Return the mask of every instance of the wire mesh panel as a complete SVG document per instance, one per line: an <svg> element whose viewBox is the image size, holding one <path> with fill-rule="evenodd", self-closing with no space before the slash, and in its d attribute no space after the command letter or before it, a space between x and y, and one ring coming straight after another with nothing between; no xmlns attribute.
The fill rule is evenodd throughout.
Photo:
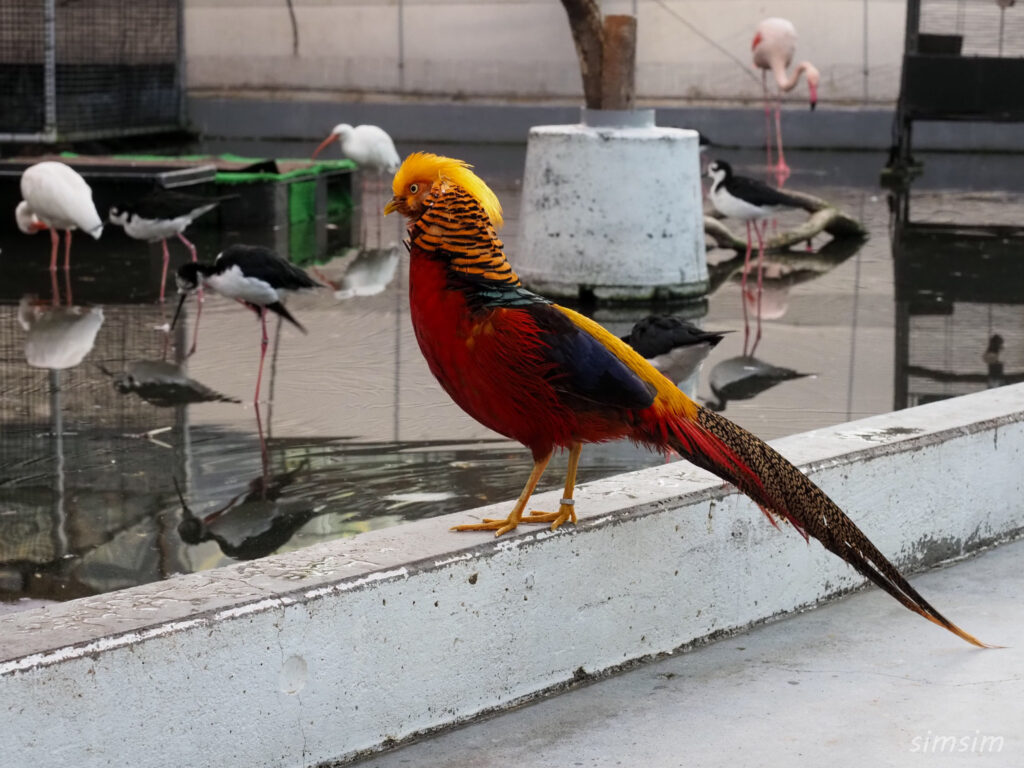
<svg viewBox="0 0 1024 768"><path fill-rule="evenodd" d="M0 6L0 139L50 141L121 136L182 126L182 0L5 0Z"/></svg>
<svg viewBox="0 0 1024 768"><path fill-rule="evenodd" d="M1017 6L1009 0L1001 3L996 0L921 0L919 30L922 35L946 37L956 50L946 52L969 56L1024 56L1024 7Z"/></svg>

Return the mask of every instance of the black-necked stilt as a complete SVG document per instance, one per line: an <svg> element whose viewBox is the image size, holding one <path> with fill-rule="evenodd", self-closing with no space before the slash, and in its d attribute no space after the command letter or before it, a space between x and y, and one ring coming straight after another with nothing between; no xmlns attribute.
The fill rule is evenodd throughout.
<svg viewBox="0 0 1024 768"><path fill-rule="evenodd" d="M802 207L804 201L755 179L735 175L729 163L722 160L715 160L709 164L707 174L712 180L709 196L714 207L725 216L746 221L747 245L741 282L741 289L744 295L744 312L745 322L744 353L748 352L749 326L746 320L746 283L752 247L751 224L758 239L758 281L757 286L758 316L757 335L749 354L753 354L761 337L760 308L764 247L764 229L757 223L776 215L782 210Z"/></svg>
<svg viewBox="0 0 1024 768"><path fill-rule="evenodd" d="M814 375L807 373L801 373L789 368L774 366L749 354L722 360L713 367L709 376L709 385L716 400L706 402L707 407L716 411L724 411L728 401L750 399L782 382Z"/></svg>
<svg viewBox="0 0 1024 768"><path fill-rule="evenodd" d="M318 287L318 283L301 269L262 246L232 245L219 254L212 265L189 261L178 269L176 279L181 297L170 328L175 325L188 294L203 285L226 297L236 299L254 311L260 319L262 327L261 352L254 402L258 400L264 360L268 343L266 324L266 311L270 310L291 323L305 334L307 330L293 317L282 302L285 292Z"/></svg>
<svg viewBox="0 0 1024 768"><path fill-rule="evenodd" d="M371 170L376 172L378 192L381 186L384 173L394 173L402 163L392 140L386 131L375 125L362 125L354 126L342 123L335 126L331 132L312 154L313 159L334 141L339 141L342 153L357 164L361 171ZM379 200L372 205L377 222L377 230L378 246L382 245L381 240L381 217ZM364 229L361 246L367 244Z"/></svg>
<svg viewBox="0 0 1024 768"><path fill-rule="evenodd" d="M58 230L65 230L65 244L64 267L67 274L70 261L71 234L73 229L81 229L96 239L102 235L103 223L94 205L91 188L79 173L64 163L53 161L45 161L30 166L22 173L20 184L22 200L15 209L16 224L23 233L32 234L49 228L51 239L51 251L50 272L55 273L59 247ZM59 297L54 273L52 277L54 293L53 304L59 304ZM70 294L70 280L66 273L68 304L72 302Z"/></svg>
<svg viewBox="0 0 1024 768"><path fill-rule="evenodd" d="M762 71L762 82L765 101L765 129L767 163L768 169L776 174L777 183L781 186L791 173L784 159L780 116L781 94L793 90L799 81L801 74L805 75L809 92L810 109L814 110L817 103L817 90L820 78L819 71L808 61L800 62L790 76L786 71L792 62L795 52L797 35L794 25L786 19L774 17L762 20L757 26L752 43L752 57L754 65ZM769 70L774 77L777 89L774 100L775 126L778 148L778 162L773 166L771 158L771 125L772 99L769 95L767 80Z"/></svg>
<svg viewBox="0 0 1024 768"><path fill-rule="evenodd" d="M690 377L709 353L724 337L725 332L704 331L688 321L674 315L651 315L636 323L629 334L621 338L674 383L679 383Z"/></svg>
<svg viewBox="0 0 1024 768"><path fill-rule="evenodd" d="M206 198L157 188L132 203L120 203L111 206L108 213L109 221L122 227L127 235L134 239L150 242L161 241L163 252L163 266L160 287L160 301L164 302L169 255L166 239L177 236L189 251L193 262L198 261L195 247L183 234L196 218L210 211L229 197L219 198Z"/></svg>
<svg viewBox="0 0 1024 768"><path fill-rule="evenodd" d="M122 372L114 373L97 363L100 370L112 378L114 387L119 393L125 395L133 393L152 405L159 407L167 407L208 402L219 402L240 403L238 399L215 391L188 376L183 366L162 360L136 360L128 363Z"/></svg>

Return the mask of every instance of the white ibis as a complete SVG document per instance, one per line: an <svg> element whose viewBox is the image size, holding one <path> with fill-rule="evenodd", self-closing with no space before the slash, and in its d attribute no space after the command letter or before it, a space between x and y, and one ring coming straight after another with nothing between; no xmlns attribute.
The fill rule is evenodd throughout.
<svg viewBox="0 0 1024 768"><path fill-rule="evenodd" d="M176 279L181 297L170 328L175 325L187 296L202 285L226 297L236 299L254 311L262 323L261 352L254 402L258 404L258 399L264 360L268 343L266 324L266 311L271 310L306 334L306 329L293 317L283 304L285 292L318 287L318 283L302 270L263 246L232 245L219 254L212 265L189 261L178 269Z"/></svg>
<svg viewBox="0 0 1024 768"><path fill-rule="evenodd" d="M44 161L28 167L21 176L20 185L22 200L16 208L15 215L19 229L26 234L33 234L44 229L50 229L52 246L50 268L51 272L56 270L59 241L57 230L65 230L65 250L64 269L68 270L72 230L78 228L98 239L102 233L103 225L92 198L92 190L82 176L69 166L58 161Z"/></svg>
<svg viewBox="0 0 1024 768"><path fill-rule="evenodd" d="M754 66L761 69L765 102L766 148L769 168L772 168L771 153L771 101L767 81L768 71L772 73L777 89L774 100L774 112L778 151L778 161L773 169L781 185L790 174L790 170L784 159L780 116L781 94L793 90L803 73L808 84L810 107L812 111L816 106L820 73L809 61L800 62L791 73L787 72L795 53L797 33L793 24L786 19L772 17L763 20L757 26L752 43L752 55Z"/></svg>
<svg viewBox="0 0 1024 768"><path fill-rule="evenodd" d="M758 239L757 333L751 355L761 337L761 301L763 273L764 235L767 225L760 226L760 221L771 217L788 208L802 208L802 201L784 192L755 179L735 175L729 163L722 160L716 160L709 164L707 174L712 180L709 196L714 207L725 216L745 221L746 225L747 243L741 285L742 293L746 296L746 283L752 249L751 224ZM749 327L746 322L746 302L744 301L745 332L744 339L744 352L746 352L749 335Z"/></svg>
<svg viewBox="0 0 1024 768"><path fill-rule="evenodd" d="M224 200L229 198L206 198L157 188L134 202L111 205L108 214L109 221L124 228L125 233L131 238L148 242L161 242L163 251L163 266L160 287L160 302L164 301L169 258L167 239L176 235L189 251L193 262L198 261L195 247L183 234L196 218L212 210Z"/></svg>
<svg viewBox="0 0 1024 768"><path fill-rule="evenodd" d="M384 173L395 173L401 162L390 135L378 126L365 124L356 126L343 123L335 126L327 137L316 149L311 157L315 159L321 151L335 141L339 141L343 155L355 162L361 170L372 170L376 172L378 191L381 186ZM378 228L378 246L381 238L381 222L379 210L381 206L375 203L372 207L377 216ZM365 245L365 232L362 240Z"/></svg>

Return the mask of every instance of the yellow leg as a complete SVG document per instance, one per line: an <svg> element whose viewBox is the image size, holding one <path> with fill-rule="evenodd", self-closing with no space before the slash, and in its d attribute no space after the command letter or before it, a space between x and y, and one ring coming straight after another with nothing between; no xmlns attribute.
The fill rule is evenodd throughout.
<svg viewBox="0 0 1024 768"><path fill-rule="evenodd" d="M556 530L567 521L578 522L574 507L573 495L575 487L577 470L583 444L577 443L571 447L570 451L565 484L562 501L557 512L547 513L532 511L529 515L522 518L520 522L535 523L550 522L552 531Z"/></svg>
<svg viewBox="0 0 1024 768"><path fill-rule="evenodd" d="M541 459L535 459L533 469L527 482L508 518L502 520L486 519L480 524L467 524L455 526L451 529L457 531L495 530L495 536L499 536L516 528L521 520L523 511L538 483L550 459L553 452L549 453Z"/></svg>

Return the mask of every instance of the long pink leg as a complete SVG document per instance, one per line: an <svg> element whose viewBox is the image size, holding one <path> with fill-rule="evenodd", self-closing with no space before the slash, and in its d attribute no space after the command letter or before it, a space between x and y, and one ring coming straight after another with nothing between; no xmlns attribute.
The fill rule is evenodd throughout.
<svg viewBox="0 0 1024 768"><path fill-rule="evenodd" d="M69 229L65 231L65 247L64 264L65 286L67 297L67 306L73 306L70 276L70 254L72 231Z"/></svg>
<svg viewBox="0 0 1024 768"><path fill-rule="evenodd" d="M778 146L778 163L775 169L777 178L777 185L781 187L789 177L791 172L789 167L786 163L784 158L780 116L781 108L781 96L775 105L775 117L776 131Z"/></svg>
<svg viewBox="0 0 1024 768"><path fill-rule="evenodd" d="M193 263L198 261L196 248L180 231L177 236L190 252ZM200 303L204 302L204 297L202 285L200 284L197 290L197 298Z"/></svg>
<svg viewBox="0 0 1024 768"><path fill-rule="evenodd" d="M166 238L161 239L163 255L163 261L160 288L159 302L164 304L165 298L165 291L169 261L169 253Z"/></svg>
<svg viewBox="0 0 1024 768"><path fill-rule="evenodd" d="M763 234L766 234L768 224L765 220L763 227L759 227L758 222L754 221L754 229L757 236L759 245L757 267L757 300L756 304L757 328L754 344L749 354L753 356L755 352L762 335L761 320L762 311L761 307L763 272L763 261L764 249Z"/></svg>
<svg viewBox="0 0 1024 768"><path fill-rule="evenodd" d="M747 350L749 335L749 326L747 310L746 291L747 278L752 248L751 223L748 219L746 223L747 245L741 280L741 300L743 312L744 326L744 355L747 355Z"/></svg>
<svg viewBox="0 0 1024 768"><path fill-rule="evenodd" d="M196 248L183 234L179 232L177 236L190 252L192 261L196 262L198 261Z"/></svg>
<svg viewBox="0 0 1024 768"><path fill-rule="evenodd" d="M260 307L260 316L262 329L261 348L261 352L259 368L254 399L254 403L258 409L259 396L264 360L269 342L267 333L266 322L266 307Z"/></svg>
<svg viewBox="0 0 1024 768"><path fill-rule="evenodd" d="M51 244L51 258L49 270L51 278L52 306L60 306L60 296L57 277L57 261L59 246L59 235L56 230L50 228Z"/></svg>
<svg viewBox="0 0 1024 768"><path fill-rule="evenodd" d="M771 106L771 98L769 94L767 83L767 70L762 70L762 81L765 110L765 134L766 156L766 175L770 178L771 171L773 166L772 155Z"/></svg>
<svg viewBox="0 0 1024 768"><path fill-rule="evenodd" d="M57 268L57 263L59 247L59 234L57 230L50 228L51 242L51 255L50 266L49 268L51 272L55 272Z"/></svg>

